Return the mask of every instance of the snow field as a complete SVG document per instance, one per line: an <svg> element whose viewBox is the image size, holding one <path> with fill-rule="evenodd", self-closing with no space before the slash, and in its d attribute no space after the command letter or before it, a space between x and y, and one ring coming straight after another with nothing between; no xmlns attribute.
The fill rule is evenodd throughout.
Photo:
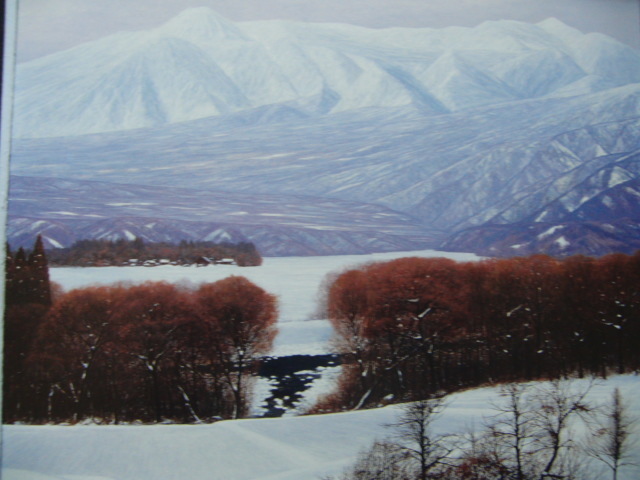
<svg viewBox="0 0 640 480"><path fill-rule="evenodd" d="M3 480L237 480L319 480L323 475L336 474L353 462L358 453L376 439L381 439L392 433L386 425L395 422L401 406L391 406L378 409L327 415L224 421L209 425L107 426L4 426ZM494 414L490 403L499 400L498 388L482 388L450 395L444 413L434 422L434 430L439 433L461 433L480 429L484 420ZM591 403L607 403L614 388L619 387L635 416L640 416L640 405L636 400L640 395L640 377L633 375L612 377L593 386L588 398ZM640 472L629 468L620 476L620 480L634 480ZM588 380L577 380L575 388L585 388Z"/></svg>

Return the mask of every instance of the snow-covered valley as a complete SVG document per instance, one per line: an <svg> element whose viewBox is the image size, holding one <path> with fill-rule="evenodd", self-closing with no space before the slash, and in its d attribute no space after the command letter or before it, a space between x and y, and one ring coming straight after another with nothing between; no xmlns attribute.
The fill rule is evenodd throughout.
<svg viewBox="0 0 640 480"><path fill-rule="evenodd" d="M283 418L251 419L219 422L209 425L116 425L40 426L6 425L3 431L3 479L8 480L219 480L317 480L326 475L339 473L354 460L361 450L390 433L387 425L393 422L401 410L397 405L373 410L314 416L297 416L293 414L311 405L315 399L331 390L339 368L325 370L306 392L302 401ZM200 268L170 266L152 267L52 268L50 277L66 290L93 284L125 282L163 281L194 284L218 280L230 275L242 275L278 296L280 304L279 331L272 354L276 356L313 355L330 352L331 326L320 314L317 301L326 275L360 263L410 256L429 257L442 255L461 261L472 261L479 258L470 254L444 254L435 250L366 255L289 258L266 258L262 267L241 268L225 265ZM481 427L484 418L492 415L491 402L499 398L497 388L482 388L451 395L445 412L435 425L436 431L453 433ZM619 387L624 397L633 401L632 411L640 415L640 378L636 376L618 376L597 383L591 391L590 400L597 403L607 401L614 387ZM254 414L260 415L262 401L269 393L270 383L260 380L255 389ZM629 470L620 479L632 480L636 472Z"/></svg>

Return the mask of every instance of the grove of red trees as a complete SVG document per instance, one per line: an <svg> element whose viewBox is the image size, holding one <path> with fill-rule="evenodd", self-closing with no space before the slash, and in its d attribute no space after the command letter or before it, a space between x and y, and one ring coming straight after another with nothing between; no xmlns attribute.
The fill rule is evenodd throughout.
<svg viewBox="0 0 640 480"><path fill-rule="evenodd" d="M47 272L46 258L37 243L30 260L24 259L24 253L8 254L5 323L5 344L3 422L76 422L88 419L113 423L137 421L148 422L175 421L189 423L208 421L217 418L238 418L246 415L251 393L250 383L259 357L270 349L276 330L276 298L243 277L234 276L190 290L163 282L150 282L139 285L92 286L59 294L52 301L46 274L47 295L39 294L33 285L43 285L42 271Z"/></svg>
<svg viewBox="0 0 640 480"><path fill-rule="evenodd" d="M632 256L616 254L597 259L579 256L561 260L540 256L459 263L443 258L405 258L383 263L375 263L342 273L330 285L327 297L328 313L336 332L336 342L343 355L343 372L338 391L319 406L316 411L377 405L382 401L398 401L428 398L436 392L449 391L490 382L589 374L606 375L611 371L622 372L640 368L640 257L639 253Z"/></svg>

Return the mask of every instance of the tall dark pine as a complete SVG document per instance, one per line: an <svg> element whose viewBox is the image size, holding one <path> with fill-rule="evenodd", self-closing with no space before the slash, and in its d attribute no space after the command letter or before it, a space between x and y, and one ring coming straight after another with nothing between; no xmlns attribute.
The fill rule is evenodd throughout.
<svg viewBox="0 0 640 480"><path fill-rule="evenodd" d="M16 267L13 255L8 241L5 245L5 306L12 295L13 290L15 282L14 279L15 279Z"/></svg>
<svg viewBox="0 0 640 480"><path fill-rule="evenodd" d="M10 306L28 303L28 294L27 289L29 273L27 264L26 255L22 247L20 247L13 257L7 244L7 258L5 267L6 271L5 296L5 305Z"/></svg>
<svg viewBox="0 0 640 480"><path fill-rule="evenodd" d="M5 271L6 278L5 291L5 302L6 306L29 304L51 305L51 297L48 264L42 240L38 235L32 252L28 257L21 246L13 257L7 244Z"/></svg>
<svg viewBox="0 0 640 480"><path fill-rule="evenodd" d="M29 303L36 303L44 305L51 305L51 296L49 275L48 268L48 264L41 236L38 234L33 250L28 259L29 281Z"/></svg>
<svg viewBox="0 0 640 480"><path fill-rule="evenodd" d="M27 257L22 247L12 256L8 247L7 249L4 325L3 402L3 421L9 422L21 419L27 419L33 416L38 407L32 400L42 397L33 389L37 389L32 373L27 366L28 359L36 333L51 303L50 285L47 261L42 240L39 236L31 254Z"/></svg>

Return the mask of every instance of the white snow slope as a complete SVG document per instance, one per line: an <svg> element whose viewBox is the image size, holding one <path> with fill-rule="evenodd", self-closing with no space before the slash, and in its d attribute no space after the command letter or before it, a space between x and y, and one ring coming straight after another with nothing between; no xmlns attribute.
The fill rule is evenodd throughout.
<svg viewBox="0 0 640 480"><path fill-rule="evenodd" d="M224 421L209 425L179 426L170 425L148 426L4 426L3 480L279 480L318 480L324 475L339 473L354 460L358 453L374 440L388 436L392 432L385 426L392 422L400 410L398 406L371 410L327 415L266 419ZM442 433L461 433L481 426L483 419L494 413L489 404L499 398L495 388L484 388L451 395L445 413L434 423L434 431ZM602 382L592 388L589 400L595 403L606 403L614 387L619 387L624 398L630 400L640 397L640 378L636 376L618 376ZM640 472L636 467L622 470L620 480L639 479ZM633 414L640 414L637 401L632 408ZM578 381L582 388L586 381Z"/></svg>

